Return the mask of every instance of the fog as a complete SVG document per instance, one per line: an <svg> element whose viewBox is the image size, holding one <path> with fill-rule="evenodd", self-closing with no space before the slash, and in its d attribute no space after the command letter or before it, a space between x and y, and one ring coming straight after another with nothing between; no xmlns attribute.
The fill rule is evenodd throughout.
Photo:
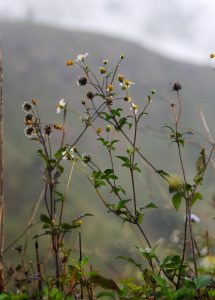
<svg viewBox="0 0 215 300"><path fill-rule="evenodd" d="M0 5L0 15L1 19L27 19L36 22L40 22L73 29L77 28L79 29L100 32L105 34L118 36L133 40L140 43L156 52L181 60L191 61L200 64L207 64L209 61L209 54L214 50L215 20L214 16L215 4L214 0L183 0L179 1L175 0L135 0L131 1L127 0L63 0L59 1L53 0L15 0L1 0Z"/></svg>

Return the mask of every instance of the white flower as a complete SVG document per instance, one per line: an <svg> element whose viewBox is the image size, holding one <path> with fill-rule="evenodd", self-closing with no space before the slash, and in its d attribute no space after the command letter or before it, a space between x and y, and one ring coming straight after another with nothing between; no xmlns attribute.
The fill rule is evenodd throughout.
<svg viewBox="0 0 215 300"><path fill-rule="evenodd" d="M200 222L200 218L196 215L195 214L191 214L190 217L192 223L196 223ZM187 218L188 220L188 215ZM186 217L185 218L186 220Z"/></svg>
<svg viewBox="0 0 215 300"><path fill-rule="evenodd" d="M196 215L195 214L191 214L190 217L191 218L191 222L196 223L200 222L200 218Z"/></svg>
<svg viewBox="0 0 215 300"><path fill-rule="evenodd" d="M63 152L62 151L62 155L63 159L68 160L73 160L75 157L74 153L75 155L74 147L72 147L67 149Z"/></svg>
<svg viewBox="0 0 215 300"><path fill-rule="evenodd" d="M84 61L84 60L88 55L88 53L84 53L86 54L81 54L77 55L77 57L76 61Z"/></svg>
<svg viewBox="0 0 215 300"><path fill-rule="evenodd" d="M135 85L135 83L127 79L124 79L126 80L122 80L124 81L120 83L120 85L122 88L122 90L128 90L126 89L130 88L131 85Z"/></svg>
<svg viewBox="0 0 215 300"><path fill-rule="evenodd" d="M134 111L135 114L137 114L138 109L138 105L137 105L133 103L131 103L131 105L130 109Z"/></svg>
<svg viewBox="0 0 215 300"><path fill-rule="evenodd" d="M65 108L66 104L67 103L63 100L65 99L61 99L58 104L57 109L57 111L58 115L61 111L62 110Z"/></svg>

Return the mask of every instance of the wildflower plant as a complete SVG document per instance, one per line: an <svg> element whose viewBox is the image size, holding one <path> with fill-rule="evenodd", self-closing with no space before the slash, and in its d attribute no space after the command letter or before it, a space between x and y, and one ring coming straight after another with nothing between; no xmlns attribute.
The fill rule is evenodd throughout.
<svg viewBox="0 0 215 300"><path fill-rule="evenodd" d="M134 82L121 73L120 66L126 57L122 54L116 64L112 67L108 60L104 59L97 70L93 71L87 63L88 53L78 55L75 60L68 60L65 65L72 69L77 66L80 73L77 82L78 87L86 90L86 99L81 101L83 111L80 115L82 130L78 137L73 137L69 144L65 143L65 127L67 114L72 111L65 100L61 98L55 111L62 116L62 123L49 124L42 124L37 101L23 102L22 109L24 113L25 135L30 139L38 143L39 147L37 152L44 164L43 178L44 182L44 204L46 212L40 216L42 231L34 237L37 262L37 282L36 289L38 293L34 290L34 297L46 299L98 299L104 297L115 299L213 299L215 292L214 269L206 270L197 262L202 256L195 234L194 228L200 221L199 217L193 213L193 208L198 200L204 198L198 189L204 183L204 177L213 153L215 144L211 143L209 153L202 149L196 161L196 171L190 182L188 178L182 150L186 147L186 138L190 133L181 129L182 100L181 95L182 85L177 81L172 82L172 90L176 97L177 103L169 105L173 116L173 123L164 126L169 135L170 145L176 148L178 154L181 175L176 174L156 167L153 162L145 154L139 143L139 127L143 125L143 120L148 114L148 109L156 94L156 90L152 89L141 104L132 97L132 90L135 86ZM121 256L117 258L132 264L137 270L141 280L134 280L130 283L123 279L119 285L112 279L107 278L101 275L88 264L88 259L82 255L81 235L79 231L79 260L75 261L71 256L73 250L64 246L65 235L78 230L89 213L78 216L68 222L64 221L65 202L72 174L76 168L86 176L109 213L114 213L123 223L128 223L139 232L146 247L135 246L140 256L140 261L136 261L133 257ZM160 177L168 189L173 208L178 212L184 206L186 211L183 224L182 247L163 257L159 253L159 245L153 245L151 238L144 226L144 219L149 209L157 209L157 205L150 200L144 203L138 199L143 196L138 192L136 177L143 172L144 165L150 168L156 176ZM104 149L107 159L108 167L100 166L96 160L96 156L88 152L87 145L83 152L78 143L89 129L95 134L95 139ZM49 276L41 271L40 256L38 242L41 236L48 236L51 240L52 255L55 275ZM64 165L65 159L71 169L65 191L61 193L60 184L60 179L64 171ZM57 150L52 143L52 136L57 130L62 133ZM181 239L179 230L175 230L170 238L177 245ZM123 182L120 176L125 173L130 177L130 184ZM22 248L17 248L18 253L22 252Z"/></svg>
<svg viewBox="0 0 215 300"><path fill-rule="evenodd" d="M204 175L209 164L215 146L212 142L207 158L203 148L196 162L196 174L194 174L192 182L188 182L182 151L186 144L186 138L191 132L182 132L180 126L182 107L181 93L182 85L177 81L172 82L172 91L176 94L177 104L171 104L171 109L174 121L172 125L164 125L170 133L171 144L175 144L178 153L181 175L174 174L157 168L144 154L138 143L138 127L142 120L148 113L148 108L156 94L155 89L151 90L142 106L136 104L131 93L134 82L126 78L124 74L119 73L120 66L124 58L122 54L118 62L111 71L108 60L104 60L96 75L88 65L85 58L78 61L77 65L83 72L78 79L85 83L78 86L87 85L90 89L86 95L89 100L84 105L87 114L92 123L88 123L97 135L97 139L106 150L109 159L110 167L105 169L99 167L92 156L87 162L87 166L91 171L89 178L99 197L106 207L108 211L113 213L121 219L123 223L128 222L138 229L146 243L146 249L138 248L141 255L148 262L149 268L147 275L143 269L145 264L136 263L131 257L121 257L141 269L143 280L150 282L151 287L146 294L151 297L162 297L178 299L186 298L186 292L189 297L197 297L204 300L205 291L213 288L213 274L202 274L198 267L197 263L199 252L193 229L193 224L199 222L199 217L192 213L193 206L203 198L198 188L203 184ZM156 208L156 204L152 202L147 203L143 206L139 206L138 195L135 181L137 174L142 172L142 168L139 163L137 156L150 168L167 183L173 206L176 211L180 210L181 204L185 205L186 213L184 224L184 231L182 252L168 256L163 259L159 258L157 246L152 246L150 239L144 229L143 223L146 210ZM116 166L121 163L122 172L127 171L130 175L132 197L128 197L127 188L118 183L120 172ZM126 142L124 154L118 154L117 146L123 138ZM104 187L108 187L115 200L106 199L102 192ZM104 125L96 129L94 124L98 118ZM186 256L189 246L191 250L191 264ZM193 280L189 275L191 269L193 273ZM104 134L102 128L106 128L106 135ZM117 139L113 138L118 135Z"/></svg>

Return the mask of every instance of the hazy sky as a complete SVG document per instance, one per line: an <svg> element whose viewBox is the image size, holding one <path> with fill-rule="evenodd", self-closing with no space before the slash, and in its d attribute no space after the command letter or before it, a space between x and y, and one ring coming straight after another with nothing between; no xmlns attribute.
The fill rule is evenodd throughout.
<svg viewBox="0 0 215 300"><path fill-rule="evenodd" d="M215 44L214 40L215 32L215 0L128 0L63 0L59 1L53 0L0 0L0 17L5 16L20 18L24 18L33 16L35 20L71 28L78 28L97 31L120 36L135 40L151 48L155 51L180 59L191 60L200 63L208 63L209 54L215 50Z"/></svg>

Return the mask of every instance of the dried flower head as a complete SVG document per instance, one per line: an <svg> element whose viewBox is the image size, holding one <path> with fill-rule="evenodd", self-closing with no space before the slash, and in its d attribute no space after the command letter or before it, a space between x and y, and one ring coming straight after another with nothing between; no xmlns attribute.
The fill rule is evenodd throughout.
<svg viewBox="0 0 215 300"><path fill-rule="evenodd" d="M62 110L66 107L66 103L63 98L59 101L57 108L57 113L59 114L61 111Z"/></svg>
<svg viewBox="0 0 215 300"><path fill-rule="evenodd" d="M33 99L31 100L33 101L31 101L34 106L36 106L38 101L39 100Z"/></svg>
<svg viewBox="0 0 215 300"><path fill-rule="evenodd" d="M29 102L24 102L22 105L22 110L25 112L30 112L32 108L32 104Z"/></svg>
<svg viewBox="0 0 215 300"><path fill-rule="evenodd" d="M24 119L25 124L28 125L32 125L33 121L33 114L28 112L25 116Z"/></svg>
<svg viewBox="0 0 215 300"><path fill-rule="evenodd" d="M120 57L121 60L125 58L125 55L123 54L121 54Z"/></svg>
<svg viewBox="0 0 215 300"><path fill-rule="evenodd" d="M179 81L176 81L172 82L171 86L172 84L172 89L173 91L177 91L177 92L182 89L182 87Z"/></svg>
<svg viewBox="0 0 215 300"><path fill-rule="evenodd" d="M87 78L83 76L81 77L79 77L77 81L77 84L80 86L85 86L87 83Z"/></svg>
<svg viewBox="0 0 215 300"><path fill-rule="evenodd" d="M63 130L63 126L61 124L57 123L53 125L54 129L59 130Z"/></svg>
<svg viewBox="0 0 215 300"><path fill-rule="evenodd" d="M34 127L30 125L31 126L27 126L24 130L25 135L29 138L31 138L36 135L36 132Z"/></svg>
<svg viewBox="0 0 215 300"><path fill-rule="evenodd" d="M87 94L87 98L91 100L94 98L95 94L93 92L89 91Z"/></svg>
<svg viewBox="0 0 215 300"><path fill-rule="evenodd" d="M108 106L112 106L114 102L113 97L114 96L109 96L105 98L106 103Z"/></svg>
<svg viewBox="0 0 215 300"><path fill-rule="evenodd" d="M106 59L104 59L103 62L104 65L107 65L108 64L108 60Z"/></svg>
<svg viewBox="0 0 215 300"><path fill-rule="evenodd" d="M52 126L50 125L46 125L44 128L45 135L50 136L52 131Z"/></svg>

